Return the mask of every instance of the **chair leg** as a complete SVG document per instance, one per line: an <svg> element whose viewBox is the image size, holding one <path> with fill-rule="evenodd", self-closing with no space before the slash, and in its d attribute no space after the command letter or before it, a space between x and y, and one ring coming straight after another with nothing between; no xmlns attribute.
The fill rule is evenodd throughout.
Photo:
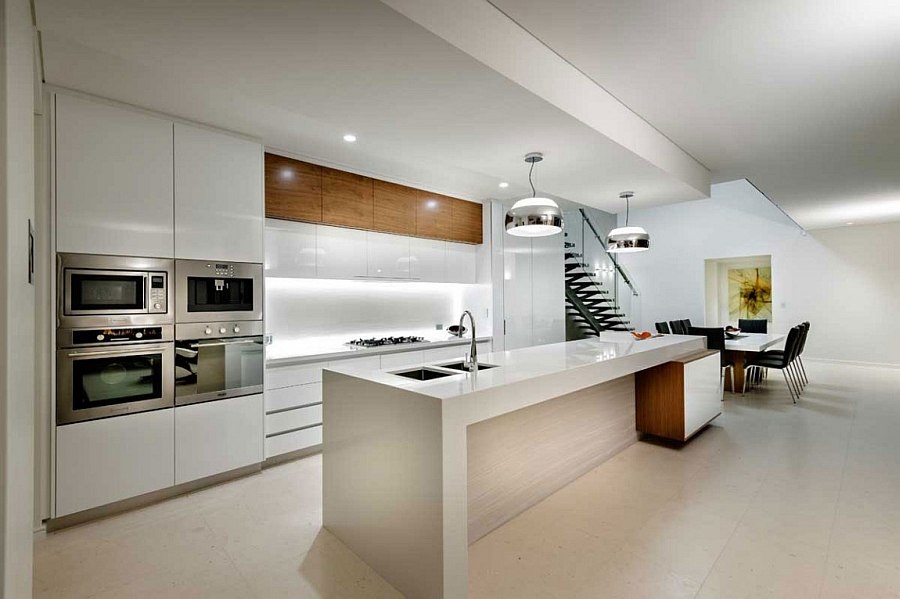
<svg viewBox="0 0 900 599"><path fill-rule="evenodd" d="M802 361L802 357L798 356L797 360L799 364L805 380L808 385L809 381L807 374L805 370L805 366Z"/></svg>
<svg viewBox="0 0 900 599"><path fill-rule="evenodd" d="M797 380L794 372L792 368L792 364L788 364L788 366L784 369L787 373L788 377L790 378L794 385L794 389L798 397L802 391L802 387Z"/></svg>
<svg viewBox="0 0 900 599"><path fill-rule="evenodd" d="M792 375L799 391L802 391L805 387L805 383L799 373L796 360L791 362L790 366Z"/></svg>
<svg viewBox="0 0 900 599"><path fill-rule="evenodd" d="M786 372L786 369L782 369L783 374L791 396L793 403L795 404L797 403L793 388L789 380L788 381L788 376Z"/></svg>

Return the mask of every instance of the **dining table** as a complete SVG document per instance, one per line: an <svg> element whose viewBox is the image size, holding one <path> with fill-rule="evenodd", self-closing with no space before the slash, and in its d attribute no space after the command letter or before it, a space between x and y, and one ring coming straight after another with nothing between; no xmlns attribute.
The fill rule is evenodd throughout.
<svg viewBox="0 0 900 599"><path fill-rule="evenodd" d="M743 393L744 388L745 366L753 356L751 354L762 352L780 343L786 338L786 334L760 333L740 333L736 338L725 338L725 357L730 360L734 366L733 374L734 388L731 388L731 379L726 376L725 389L737 393Z"/></svg>

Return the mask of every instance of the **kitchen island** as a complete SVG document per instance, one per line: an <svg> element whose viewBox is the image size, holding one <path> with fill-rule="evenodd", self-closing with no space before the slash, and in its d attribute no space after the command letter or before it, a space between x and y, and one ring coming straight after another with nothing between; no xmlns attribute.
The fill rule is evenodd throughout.
<svg viewBox="0 0 900 599"><path fill-rule="evenodd" d="M324 370L323 522L330 531L406 596L459 598L467 596L468 545L635 442L635 373L705 350L705 338L675 335L636 341L627 333L608 332L595 339L532 347L480 356L479 363L494 367L472 373L436 367L415 374L432 380L409 379L390 371L365 371L337 368ZM719 390L717 365L706 384Z"/></svg>

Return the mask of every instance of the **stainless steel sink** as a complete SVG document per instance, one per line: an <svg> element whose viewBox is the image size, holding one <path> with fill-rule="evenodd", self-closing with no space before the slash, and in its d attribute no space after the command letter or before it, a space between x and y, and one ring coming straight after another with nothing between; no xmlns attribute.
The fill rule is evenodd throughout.
<svg viewBox="0 0 900 599"><path fill-rule="evenodd" d="M436 379L454 375L456 373L447 372L425 367L416 368L408 370L391 372L392 374L416 380L424 381Z"/></svg>
<svg viewBox="0 0 900 599"><path fill-rule="evenodd" d="M447 368L461 371L465 372L469 372L465 366L465 362L455 362L448 364L438 364L442 368ZM489 364L478 363L477 368L479 371L498 367L495 365Z"/></svg>

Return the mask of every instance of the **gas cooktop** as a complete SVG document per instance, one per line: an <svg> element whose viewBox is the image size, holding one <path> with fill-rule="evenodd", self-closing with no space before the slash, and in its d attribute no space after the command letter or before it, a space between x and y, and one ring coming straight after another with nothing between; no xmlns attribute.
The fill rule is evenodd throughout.
<svg viewBox="0 0 900 599"><path fill-rule="evenodd" d="M395 337L372 338L351 340L348 344L353 347L367 348L401 344L418 343L422 343L427 341L422 337L414 336L399 336Z"/></svg>

